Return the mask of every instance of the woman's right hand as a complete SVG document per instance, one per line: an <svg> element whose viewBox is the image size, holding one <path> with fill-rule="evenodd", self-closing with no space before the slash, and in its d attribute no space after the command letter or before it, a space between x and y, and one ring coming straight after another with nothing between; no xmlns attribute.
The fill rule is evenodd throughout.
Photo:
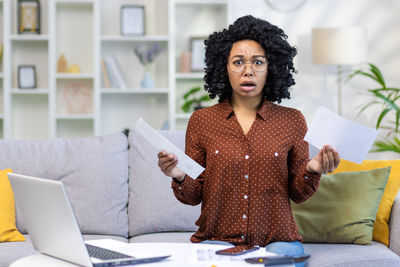
<svg viewBox="0 0 400 267"><path fill-rule="evenodd" d="M162 150L162 151L158 153L158 165L163 173L167 176L177 179L180 183L181 182L185 179L185 174L182 170L177 167L178 160L174 154L168 154L166 151Z"/></svg>

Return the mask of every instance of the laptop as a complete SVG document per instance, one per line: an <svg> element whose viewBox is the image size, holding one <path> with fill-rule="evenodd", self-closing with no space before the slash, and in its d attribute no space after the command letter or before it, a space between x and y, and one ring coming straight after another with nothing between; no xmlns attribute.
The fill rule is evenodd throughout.
<svg viewBox="0 0 400 267"><path fill-rule="evenodd" d="M76 264L83 266L113 266L130 265L160 261L170 257L170 255L156 255L142 258L126 255L135 253L121 253L121 251L114 251L91 245L85 244L66 191L63 182L17 174L9 173L8 176L14 192L14 196L18 204L33 245L36 250L44 254Z"/></svg>

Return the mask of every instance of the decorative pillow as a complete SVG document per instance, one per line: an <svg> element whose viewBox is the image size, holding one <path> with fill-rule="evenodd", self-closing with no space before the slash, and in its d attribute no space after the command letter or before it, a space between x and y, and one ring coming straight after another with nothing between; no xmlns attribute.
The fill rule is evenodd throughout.
<svg viewBox="0 0 400 267"><path fill-rule="evenodd" d="M319 189L312 197L303 203L299 204L292 203L292 210L298 226L299 232L303 237L305 242L349 243L368 245L372 244L372 230L378 207L390 173L390 167L368 171L354 172L348 172L322 176Z"/></svg>
<svg viewBox="0 0 400 267"><path fill-rule="evenodd" d="M15 241L25 241L24 236L17 230L15 220L15 202L13 192L7 176L7 172L8 173L13 171L10 169L0 170L0 242Z"/></svg>
<svg viewBox="0 0 400 267"><path fill-rule="evenodd" d="M391 172L378 209L375 222L373 228L373 240L384 244L389 247L389 223L391 211L392 206L395 198L400 189L400 160L364 160L362 164L358 164L345 160L341 160L340 164L334 173L346 172L353 171L360 171L369 170L391 166Z"/></svg>
<svg viewBox="0 0 400 267"><path fill-rule="evenodd" d="M137 130L132 130L129 136L129 142L130 146L129 153L130 171L128 215L129 213L129 235L132 236L149 233L171 231L194 231L198 228L194 224L200 214L200 205L195 206L191 206L183 204L176 199L171 188L171 178L164 175L158 167L158 152ZM160 131L164 136L181 149L184 150L185 138L185 131Z"/></svg>

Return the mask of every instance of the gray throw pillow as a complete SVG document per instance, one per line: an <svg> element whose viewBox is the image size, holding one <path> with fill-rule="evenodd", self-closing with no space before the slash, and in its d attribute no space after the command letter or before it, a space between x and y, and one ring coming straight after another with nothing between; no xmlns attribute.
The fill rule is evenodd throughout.
<svg viewBox="0 0 400 267"><path fill-rule="evenodd" d="M129 190L130 192L128 210L129 218L129 232L130 236L134 236L149 233L171 231L194 231L198 228L194 224L200 214L200 205L194 207L180 203L174 196L171 186L171 178L164 175L158 167L158 152L138 131L132 130L129 136L129 140L130 148L129 152L130 174ZM181 149L184 150L185 138L185 132L181 131L161 131L160 133Z"/></svg>
<svg viewBox="0 0 400 267"><path fill-rule="evenodd" d="M59 139L32 141L10 141L4 140L0 141L0 169L11 168L15 173L63 181L77 219L83 234L102 234L115 235L128 237L128 219L127 212L128 190L128 144L126 136L122 134L114 134L106 136L84 139L77 139L65 140ZM17 204L16 213L17 228L23 233L27 232Z"/></svg>

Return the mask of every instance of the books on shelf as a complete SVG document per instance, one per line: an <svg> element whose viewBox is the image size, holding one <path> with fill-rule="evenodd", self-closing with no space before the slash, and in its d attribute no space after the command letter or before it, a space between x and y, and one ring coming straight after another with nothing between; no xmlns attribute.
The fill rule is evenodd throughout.
<svg viewBox="0 0 400 267"><path fill-rule="evenodd" d="M108 73L106 69L106 66L104 60L102 60L101 65L102 74L103 82L103 86L106 88L111 88L111 85Z"/></svg>
<svg viewBox="0 0 400 267"><path fill-rule="evenodd" d="M113 88L117 88L126 89L127 87L125 78L122 72L116 57L111 55L112 56L106 56L102 62L102 73L104 86L108 88L112 87Z"/></svg>

